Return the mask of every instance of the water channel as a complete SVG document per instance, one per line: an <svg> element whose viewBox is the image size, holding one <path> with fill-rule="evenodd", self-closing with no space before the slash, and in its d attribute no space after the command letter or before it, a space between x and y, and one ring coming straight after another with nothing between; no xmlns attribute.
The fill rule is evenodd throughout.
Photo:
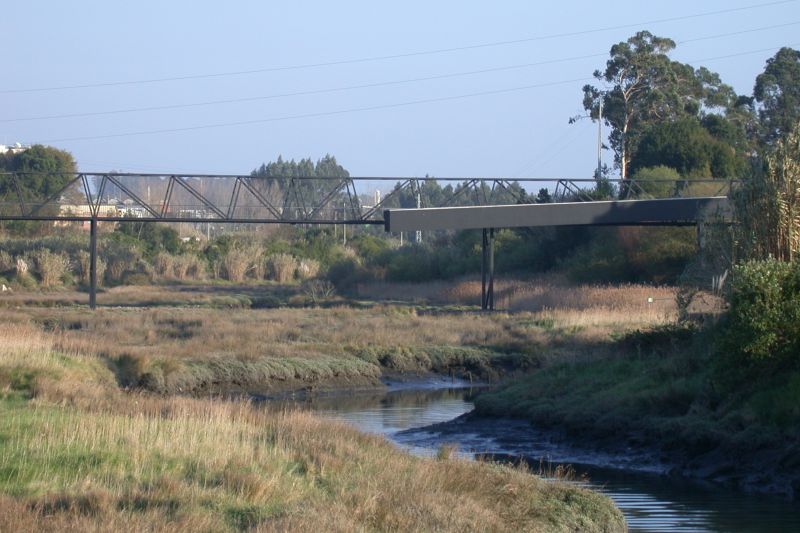
<svg viewBox="0 0 800 533"><path fill-rule="evenodd" d="M736 492L669 477L660 473L663 467L648 463L645 457L630 453L623 457L606 455L590 450L563 445L546 432L538 432L525 421L503 420L486 420L479 423L447 423L474 409L470 399L473 392L465 383L455 387L435 379L409 384L391 384L385 393L359 393L288 400L292 405L317 412L322 416L346 422L365 432L382 434L402 448L419 455L434 455L441 445L455 445L462 456L489 455L504 458L525 458L534 470L553 471L558 464L570 464L581 483L607 494L624 513L631 531L779 532L800 530L800 505L775 498Z"/></svg>

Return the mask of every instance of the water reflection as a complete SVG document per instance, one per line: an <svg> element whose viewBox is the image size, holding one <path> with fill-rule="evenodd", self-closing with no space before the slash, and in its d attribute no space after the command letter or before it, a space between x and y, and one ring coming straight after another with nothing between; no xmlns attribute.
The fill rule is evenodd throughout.
<svg viewBox="0 0 800 533"><path fill-rule="evenodd" d="M376 434L383 434L390 438L402 431L423 427L448 421L472 410L473 406L468 399L472 389L464 387L443 389L439 388L416 389L400 388L383 392L363 392L344 395L322 396L311 397L300 400L281 400L274 403L282 409L290 406L311 410L325 417L349 423L361 431ZM416 448L415 443L409 443L409 447Z"/></svg>
<svg viewBox="0 0 800 533"><path fill-rule="evenodd" d="M543 457L551 470L559 462L570 463L579 475L585 473L590 481L587 485L610 496L624 513L631 531L656 531L767 532L800 531L800 505L776 499L709 487L660 475L665 468L643 453L639 456L632 453L612 455L566 445L546 433L538 432L527 422L510 420L485 420L479 424L441 423L450 421L472 410L471 396L475 391L468 388L439 389L440 383L417 390L401 386L384 393L361 393L270 402L272 406L283 409L289 407L313 410L323 416L346 422L365 432L383 434L402 447L418 454L431 455L443 444L457 444L462 455L493 455L496 459L519 461L520 457L527 458L533 471L538 471ZM629 471L634 465L639 471Z"/></svg>

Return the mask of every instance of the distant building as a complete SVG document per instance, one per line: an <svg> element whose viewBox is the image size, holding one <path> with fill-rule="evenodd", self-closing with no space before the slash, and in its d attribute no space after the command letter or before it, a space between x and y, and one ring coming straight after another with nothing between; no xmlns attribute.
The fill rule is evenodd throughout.
<svg viewBox="0 0 800 533"><path fill-rule="evenodd" d="M25 146L17 142L14 145L8 146L0 144L0 154L4 154L8 153L15 154L26 151L31 146Z"/></svg>
<svg viewBox="0 0 800 533"><path fill-rule="evenodd" d="M92 212L93 206L87 204L67 205L62 204L60 207L60 215L65 216L78 216L87 217L92 216ZM97 213L98 217L114 217L119 216L118 208L116 204L100 204L97 208Z"/></svg>
<svg viewBox="0 0 800 533"><path fill-rule="evenodd" d="M86 204L60 204L59 211L60 216L92 217L93 206ZM106 217L116 217L120 215L117 205L113 204L101 204L97 206L97 216L101 218ZM57 227L71 226L71 222L64 220L56 220L53 225ZM79 225L85 229L89 229L89 222L83 222Z"/></svg>
<svg viewBox="0 0 800 533"><path fill-rule="evenodd" d="M131 199L126 199L121 202L112 199L107 202L110 203L116 203L117 211L119 216L130 218L143 218L148 214L145 208L137 204Z"/></svg>

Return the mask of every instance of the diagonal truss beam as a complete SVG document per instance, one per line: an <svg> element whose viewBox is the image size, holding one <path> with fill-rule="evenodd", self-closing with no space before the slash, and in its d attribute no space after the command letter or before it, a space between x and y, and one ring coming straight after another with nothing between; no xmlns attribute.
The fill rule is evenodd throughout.
<svg viewBox="0 0 800 533"><path fill-rule="evenodd" d="M225 219L227 215L220 210L220 209L192 187L182 178L175 178L174 182L181 186L185 190L197 200L199 201L221 219Z"/></svg>
<svg viewBox="0 0 800 533"><path fill-rule="evenodd" d="M120 182L115 176L109 175L103 175L103 182L107 180L117 187L135 201L156 219L163 218L163 216L154 210L148 203L144 201L137 195L127 187Z"/></svg>

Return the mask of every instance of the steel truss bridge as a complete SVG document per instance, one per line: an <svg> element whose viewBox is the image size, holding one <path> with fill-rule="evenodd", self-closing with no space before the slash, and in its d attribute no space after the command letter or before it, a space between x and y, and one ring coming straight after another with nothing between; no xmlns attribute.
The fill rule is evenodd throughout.
<svg viewBox="0 0 800 533"><path fill-rule="evenodd" d="M689 200L725 196L739 181L709 179L687 180L604 180L601 185L621 201L597 202L596 190L601 183L593 179L358 177L271 177L232 175L141 174L123 173L0 173L0 221L90 222L90 308L96 306L97 223L102 222L161 222L170 223L348 225L384 225L387 231L408 231L434 229L483 228L483 309L493 309L493 237L495 228L546 225L684 225L697 223L697 206ZM638 205L640 215L615 216L629 200ZM388 190L380 197L369 198L365 193L383 186ZM687 214L680 219L667 215L680 205ZM569 206L581 202L596 204L589 210ZM537 193L546 188L548 203L542 205ZM646 214L654 209L668 214L654 218ZM518 209L529 206L537 215L524 214ZM674 199L669 206L654 197ZM656 202L645 207L642 201ZM439 222L431 225L431 215ZM398 216L406 208L415 208Z"/></svg>

